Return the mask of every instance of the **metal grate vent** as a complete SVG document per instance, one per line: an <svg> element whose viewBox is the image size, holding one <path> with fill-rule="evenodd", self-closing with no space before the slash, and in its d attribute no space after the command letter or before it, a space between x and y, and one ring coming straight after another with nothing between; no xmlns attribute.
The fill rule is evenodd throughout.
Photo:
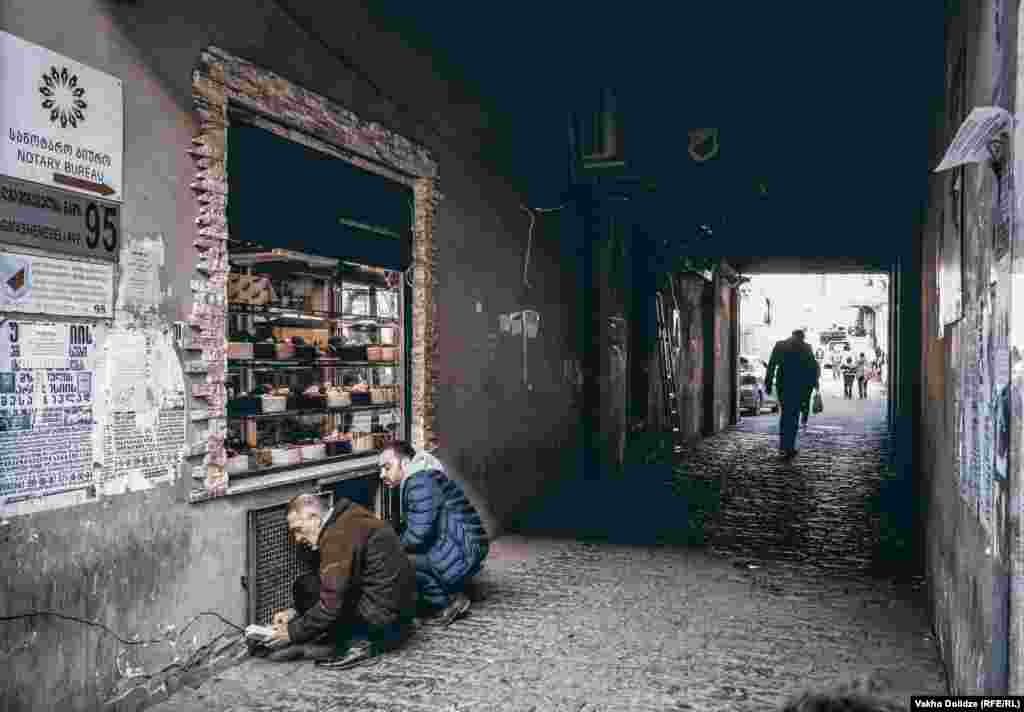
<svg viewBox="0 0 1024 712"><path fill-rule="evenodd" d="M248 511L248 610L249 623L268 625L275 610L292 607L292 584L297 577L303 574L317 572L313 559L306 561L299 557L300 549L288 540L286 517L287 503L280 504ZM329 492L321 495L327 508L332 505L333 493Z"/></svg>
<svg viewBox="0 0 1024 712"><path fill-rule="evenodd" d="M399 518L400 504L398 500L399 492L398 488L393 489L386 487L381 484L377 490L375 501L376 514L382 519L389 522L397 528L399 524Z"/></svg>

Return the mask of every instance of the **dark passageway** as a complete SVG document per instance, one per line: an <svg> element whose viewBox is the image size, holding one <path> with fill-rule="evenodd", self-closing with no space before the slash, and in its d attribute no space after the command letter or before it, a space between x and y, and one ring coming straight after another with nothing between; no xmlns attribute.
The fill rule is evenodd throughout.
<svg viewBox="0 0 1024 712"><path fill-rule="evenodd" d="M740 561L771 562L836 576L892 576L917 581L910 548L910 501L892 467L893 443L887 420L888 399L881 384L871 383L868 400L843 401L841 388L822 378L825 411L813 417L799 435L800 455L790 462L778 456L778 415L768 413L742 418L737 426L687 445L673 465L628 464L619 476L596 480L578 477L541 502L520 524L520 532L551 534L620 543L657 543L708 546L715 553Z"/></svg>

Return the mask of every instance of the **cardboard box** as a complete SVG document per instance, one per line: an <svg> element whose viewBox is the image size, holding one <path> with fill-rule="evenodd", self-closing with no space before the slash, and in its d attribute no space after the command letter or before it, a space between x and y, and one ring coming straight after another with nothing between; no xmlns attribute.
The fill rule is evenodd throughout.
<svg viewBox="0 0 1024 712"><path fill-rule="evenodd" d="M276 301L276 295L271 285L269 278L265 276L235 274L229 272L227 290L229 302L254 305L264 305Z"/></svg>

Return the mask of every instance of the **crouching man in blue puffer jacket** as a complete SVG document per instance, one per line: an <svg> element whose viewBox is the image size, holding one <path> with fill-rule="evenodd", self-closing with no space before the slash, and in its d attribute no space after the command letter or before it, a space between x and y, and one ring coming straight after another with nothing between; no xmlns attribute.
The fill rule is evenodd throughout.
<svg viewBox="0 0 1024 712"><path fill-rule="evenodd" d="M387 487L401 487L402 544L412 560L416 571L417 591L421 602L437 614L424 620L425 624L446 626L467 613L470 607L470 600L463 590L466 580L479 572L489 550L489 542L480 516L457 483L447 477L443 465L432 455L424 451L417 452L405 441L396 441L387 444L380 456L381 478Z"/></svg>

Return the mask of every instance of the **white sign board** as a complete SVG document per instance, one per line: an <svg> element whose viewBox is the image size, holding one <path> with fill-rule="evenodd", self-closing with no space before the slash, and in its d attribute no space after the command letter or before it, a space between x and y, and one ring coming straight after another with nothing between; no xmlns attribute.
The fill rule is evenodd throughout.
<svg viewBox="0 0 1024 712"><path fill-rule="evenodd" d="M0 174L118 201L122 201L123 157L123 89L121 80L52 51L0 30Z"/></svg>
<svg viewBox="0 0 1024 712"><path fill-rule="evenodd" d="M0 245L0 312L14 312L24 314L41 314L96 318L111 318L113 313L114 264L48 257L4 250Z"/></svg>
<svg viewBox="0 0 1024 712"><path fill-rule="evenodd" d="M965 120L958 131L941 162L934 172L940 172L969 163L977 163L990 159L992 155L989 146L990 142L1001 133L1011 130L1014 122L1012 114L999 107L976 107Z"/></svg>

